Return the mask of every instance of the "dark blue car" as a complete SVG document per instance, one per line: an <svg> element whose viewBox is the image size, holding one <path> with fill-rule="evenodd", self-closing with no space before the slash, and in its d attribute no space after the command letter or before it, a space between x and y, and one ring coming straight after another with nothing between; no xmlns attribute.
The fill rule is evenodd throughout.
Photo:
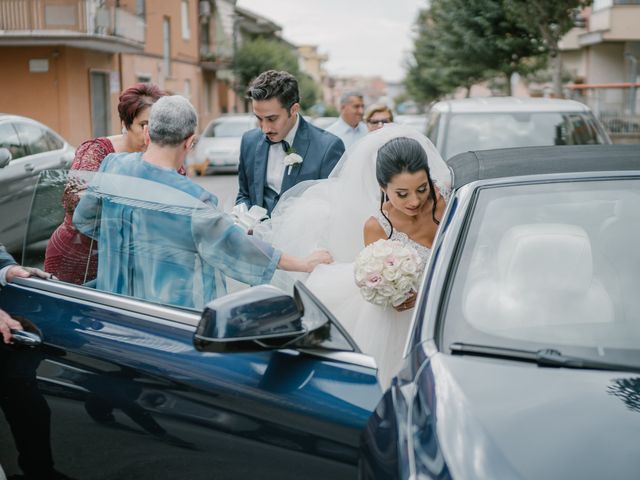
<svg viewBox="0 0 640 480"><path fill-rule="evenodd" d="M29 278L17 281L0 290L0 307L23 322L36 346L18 344L2 348L2 406L7 422L0 421L0 461L8 477L21 471L37 479L60 474L73 478L358 478L635 478L640 470L640 355L638 275L640 271L640 149L629 146L547 147L467 153L450 160L455 190L445 214L421 288L402 370L386 393L379 388L374 361L362 352L331 314L302 284L296 284L293 297L272 286L252 287L217 299L201 312L106 293L87 286ZM32 222L57 224L60 187L67 181L62 173L43 175L32 208ZM37 265L42 255L27 240L25 264Z"/></svg>

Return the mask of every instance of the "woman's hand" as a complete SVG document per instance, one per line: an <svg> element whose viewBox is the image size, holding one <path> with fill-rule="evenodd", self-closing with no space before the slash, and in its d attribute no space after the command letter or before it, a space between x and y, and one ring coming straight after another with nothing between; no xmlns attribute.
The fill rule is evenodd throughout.
<svg viewBox="0 0 640 480"><path fill-rule="evenodd" d="M416 292L412 290L409 295L409 297L401 304L393 307L398 311L405 311L410 309L414 307L416 302L417 296L417 292Z"/></svg>
<svg viewBox="0 0 640 480"><path fill-rule="evenodd" d="M322 264L328 264L334 262L332 255L326 250L317 250L308 255L305 259L305 263L307 264L307 268L305 271L309 273L313 271L317 265Z"/></svg>
<svg viewBox="0 0 640 480"><path fill-rule="evenodd" d="M50 273L44 271L40 269L32 267L26 267L15 265L10 268L7 272L6 277L7 282L11 282L15 278L20 277L18 278L36 277L44 279L58 279Z"/></svg>
<svg viewBox="0 0 640 480"><path fill-rule="evenodd" d="M312 272L316 266L322 263L328 264L333 262L333 258L327 250L317 250L305 257L298 257L284 253L282 253L280 260L278 264L278 268L287 271L307 272L308 273Z"/></svg>

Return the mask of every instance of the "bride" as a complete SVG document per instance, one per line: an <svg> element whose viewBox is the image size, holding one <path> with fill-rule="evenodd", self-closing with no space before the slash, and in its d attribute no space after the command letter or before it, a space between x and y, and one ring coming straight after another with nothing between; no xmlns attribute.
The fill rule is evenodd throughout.
<svg viewBox="0 0 640 480"><path fill-rule="evenodd" d="M316 248L328 249L337 263L318 266L304 281L349 332L363 352L374 357L378 366L378 376L383 388L387 388L400 367L415 302L415 292L402 304L394 308L377 306L364 301L354 280L354 259L365 246L380 239L394 239L412 247L419 253L421 270L425 266L450 190L451 180L448 168L428 138L409 128L391 124L369 134L347 150L329 179L302 183L287 192L280 201L273 212L269 230L259 232L277 247L294 254ZM280 277L280 283L288 281Z"/></svg>

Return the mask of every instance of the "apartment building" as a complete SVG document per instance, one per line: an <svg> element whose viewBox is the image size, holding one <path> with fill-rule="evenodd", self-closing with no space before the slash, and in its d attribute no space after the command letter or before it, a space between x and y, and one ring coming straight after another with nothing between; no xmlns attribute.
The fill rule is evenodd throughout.
<svg viewBox="0 0 640 480"><path fill-rule="evenodd" d="M119 92L138 81L151 81L171 93L181 94L189 98L199 112L201 125L225 112L246 111L243 96L237 94L232 65L235 49L246 35L280 33L281 27L246 10L236 9L236 0L12 0L0 2L0 112L20 114L34 118L52 127L75 145L95 136L114 134L120 130L117 108Z"/></svg>

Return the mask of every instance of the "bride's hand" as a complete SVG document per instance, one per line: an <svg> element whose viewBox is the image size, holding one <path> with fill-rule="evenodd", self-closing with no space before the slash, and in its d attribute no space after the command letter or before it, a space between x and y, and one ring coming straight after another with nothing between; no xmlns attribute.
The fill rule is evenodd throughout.
<svg viewBox="0 0 640 480"><path fill-rule="evenodd" d="M409 295L410 295L403 303L394 307L397 311L405 311L410 309L414 307L416 302L417 296L417 292L413 291L411 291Z"/></svg>
<svg viewBox="0 0 640 480"><path fill-rule="evenodd" d="M307 266L306 272L312 272L317 265L322 264L328 264L334 262L332 255L326 250L317 250L308 255L305 259Z"/></svg>

